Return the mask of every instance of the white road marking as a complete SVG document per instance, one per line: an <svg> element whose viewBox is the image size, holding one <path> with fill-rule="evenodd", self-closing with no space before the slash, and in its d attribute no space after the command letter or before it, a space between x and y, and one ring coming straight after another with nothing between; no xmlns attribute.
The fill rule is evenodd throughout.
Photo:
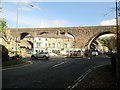
<svg viewBox="0 0 120 90"><path fill-rule="evenodd" d="M81 79L79 78L81 78L84 76L82 75L76 80L74 81L77 82Z"/></svg>
<svg viewBox="0 0 120 90"><path fill-rule="evenodd" d="M77 82L70 90L74 89L79 83Z"/></svg>
<svg viewBox="0 0 120 90"><path fill-rule="evenodd" d="M71 90L75 88L87 75L93 70L90 69L88 70L83 74L76 80L75 79L75 84L71 86L68 86L66 90ZM102 66L108 65L110 64L103 64L105 65L101 65L94 67L92 68L95 69Z"/></svg>
<svg viewBox="0 0 120 90"><path fill-rule="evenodd" d="M72 86L68 86L67 89L68 89Z"/></svg>
<svg viewBox="0 0 120 90"><path fill-rule="evenodd" d="M89 72L93 71L90 69L83 74L76 80L75 79L75 84L71 86L67 87L68 88L65 90L69 90L67 89L71 90L73 89L85 78L89 73Z"/></svg>
<svg viewBox="0 0 120 90"><path fill-rule="evenodd" d="M67 62L65 61L66 62L62 62L53 66L54 67L60 66L61 65Z"/></svg>

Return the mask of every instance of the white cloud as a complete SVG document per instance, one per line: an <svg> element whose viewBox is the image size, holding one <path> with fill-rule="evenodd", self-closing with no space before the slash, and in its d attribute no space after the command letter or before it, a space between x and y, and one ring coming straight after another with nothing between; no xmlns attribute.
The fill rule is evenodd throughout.
<svg viewBox="0 0 120 90"><path fill-rule="evenodd" d="M71 24L69 23L71 22L69 22L65 20L43 20L45 21L41 21L39 25L40 28L55 27L64 27Z"/></svg>
<svg viewBox="0 0 120 90"><path fill-rule="evenodd" d="M18 27L24 27L22 26L26 27L24 26L29 27L38 27L42 28L51 27L64 27L69 25L72 26L70 25L71 23L65 20L48 20L40 18L34 17L30 17L29 15L29 17L26 15L20 15L19 13L18 18ZM8 22L10 22L14 23L15 28L16 26L15 27L16 21L17 16L16 13L15 13L12 11L10 11L4 10L3 15L4 13L4 18L7 20L8 24L10 23ZM9 27L11 26L8 25L8 26Z"/></svg>
<svg viewBox="0 0 120 90"><path fill-rule="evenodd" d="M48 23L43 21L42 20L39 24L39 27L42 28L48 27Z"/></svg>
<svg viewBox="0 0 120 90"><path fill-rule="evenodd" d="M116 19L112 19L110 20L106 20L101 22L100 24L101 26L110 25L116 25Z"/></svg>
<svg viewBox="0 0 120 90"><path fill-rule="evenodd" d="M52 23L54 26L63 26L68 23L67 21L63 20L53 20Z"/></svg>

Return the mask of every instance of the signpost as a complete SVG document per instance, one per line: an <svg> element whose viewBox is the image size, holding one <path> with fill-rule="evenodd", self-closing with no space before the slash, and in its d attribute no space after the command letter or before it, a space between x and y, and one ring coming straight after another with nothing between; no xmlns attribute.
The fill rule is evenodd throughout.
<svg viewBox="0 0 120 90"><path fill-rule="evenodd" d="M120 34L119 36L120 32L120 29L119 31L120 28L119 29L120 24L119 18L120 16L119 17L120 9L119 11L120 4L120 0L119 2L116 0L116 28L117 42L117 50L116 63L116 78L118 83L119 81L118 82L119 78L119 66L120 68L119 63L120 61L119 60L120 56L119 58L120 50Z"/></svg>

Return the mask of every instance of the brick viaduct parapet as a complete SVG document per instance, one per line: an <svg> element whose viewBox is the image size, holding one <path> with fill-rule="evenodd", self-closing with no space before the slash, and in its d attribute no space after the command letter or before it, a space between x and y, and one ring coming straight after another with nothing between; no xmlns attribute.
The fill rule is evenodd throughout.
<svg viewBox="0 0 120 90"><path fill-rule="evenodd" d="M78 48L88 47L91 42L95 39L101 35L111 33L115 33L116 31L116 26L85 26L83 27L67 27L51 28L17 28L19 29L13 28L7 28L10 30L10 34L14 37L16 37L16 36L20 38L23 33L28 33L32 35L34 37L35 37L41 33L44 32L52 33L56 33L56 35L59 31L59 33L63 32L67 33L72 34L75 40L75 47Z"/></svg>

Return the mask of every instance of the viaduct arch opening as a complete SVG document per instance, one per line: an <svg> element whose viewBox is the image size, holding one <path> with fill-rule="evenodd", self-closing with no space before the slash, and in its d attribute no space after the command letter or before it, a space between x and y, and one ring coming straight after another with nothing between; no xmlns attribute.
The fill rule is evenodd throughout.
<svg viewBox="0 0 120 90"><path fill-rule="evenodd" d="M96 42L97 38L98 38L103 35L112 34L116 34L114 33L110 33L112 32L109 31L105 32L99 33L94 36L90 38L87 44L87 49L92 49L92 46L94 48L96 44L97 46L99 43L97 40Z"/></svg>
<svg viewBox="0 0 120 90"><path fill-rule="evenodd" d="M32 34L27 32L24 32L20 34L20 41L25 43L24 44L23 46L27 48L28 43L31 47L32 49L33 47L33 38Z"/></svg>

